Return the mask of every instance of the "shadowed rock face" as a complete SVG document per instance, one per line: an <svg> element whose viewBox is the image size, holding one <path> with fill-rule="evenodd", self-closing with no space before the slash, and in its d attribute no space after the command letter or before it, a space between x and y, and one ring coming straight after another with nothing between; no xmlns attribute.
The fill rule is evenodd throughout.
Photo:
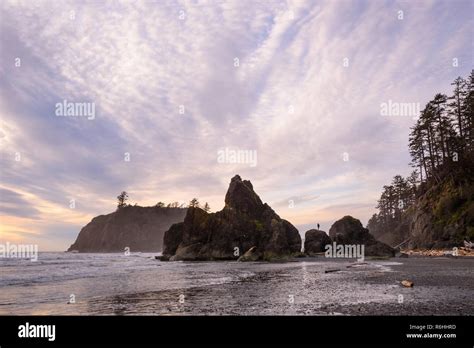
<svg viewBox="0 0 474 348"><path fill-rule="evenodd" d="M332 243L331 238L323 231L314 229L310 229L305 233L304 252L308 255L312 255L317 253L326 252L325 246Z"/></svg>
<svg viewBox="0 0 474 348"><path fill-rule="evenodd" d="M364 228L359 220L350 216L346 216L335 222L331 227L329 231L329 235L332 240L338 244L364 244L365 256L394 256L395 252L393 248L383 243L378 241L369 233L368 229Z"/></svg>
<svg viewBox="0 0 474 348"><path fill-rule="evenodd" d="M450 172L457 181L447 179L438 184L433 184L429 190L418 198L413 205L410 220L410 240L408 244L408 248L446 249L462 245L464 240L474 240L474 159L464 164L463 170L458 169Z"/></svg>
<svg viewBox="0 0 474 348"><path fill-rule="evenodd" d="M183 220L186 213L186 209L176 208L167 208L128 206L117 211L107 215L103 215L93 218L92 221L82 228L74 244L71 245L68 251L76 250L80 252L123 252L126 247L130 248L130 252L154 252L162 250L164 233L173 224Z"/></svg>
<svg viewBox="0 0 474 348"><path fill-rule="evenodd" d="M231 208L240 212L244 213L248 213L254 215L259 215L264 207L263 203L257 194L253 191L253 186L250 181L246 180L241 180L240 176L237 175L232 179L225 197L225 201L226 207Z"/></svg>
<svg viewBox="0 0 474 348"><path fill-rule="evenodd" d="M225 199L225 207L220 212L209 214L199 208L188 208L184 222L174 225L165 233L164 242L163 260L223 260L236 259L254 246L252 253L256 259L270 259L286 257L299 252L301 247L301 238L296 228L287 221L280 218L267 204L262 202L258 195L254 192L252 184L236 175L231 181Z"/></svg>

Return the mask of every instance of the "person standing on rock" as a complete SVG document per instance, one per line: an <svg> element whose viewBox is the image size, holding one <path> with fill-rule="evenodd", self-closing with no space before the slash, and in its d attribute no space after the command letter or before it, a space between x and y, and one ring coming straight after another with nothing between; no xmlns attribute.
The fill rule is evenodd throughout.
<svg viewBox="0 0 474 348"><path fill-rule="evenodd" d="M319 231L320 227L320 224L318 222L317 224L317 228Z"/></svg>

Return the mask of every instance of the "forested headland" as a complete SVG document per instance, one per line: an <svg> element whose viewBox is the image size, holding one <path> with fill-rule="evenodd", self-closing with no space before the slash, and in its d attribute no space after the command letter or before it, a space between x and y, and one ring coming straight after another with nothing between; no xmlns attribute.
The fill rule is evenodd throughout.
<svg viewBox="0 0 474 348"><path fill-rule="evenodd" d="M450 96L438 93L427 103L414 124L409 135L409 149L413 171L407 178L396 174L391 183L384 186L376 207L379 211L369 219L367 227L372 234L382 241L393 246L403 243L402 247L411 248L445 248L460 245L465 240L470 241L474 240L474 71L466 78L458 77L452 82L453 90Z"/></svg>

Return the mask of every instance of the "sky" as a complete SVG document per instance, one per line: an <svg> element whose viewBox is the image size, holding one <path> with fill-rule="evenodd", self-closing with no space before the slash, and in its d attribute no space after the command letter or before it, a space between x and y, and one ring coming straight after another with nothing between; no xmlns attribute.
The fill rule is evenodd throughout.
<svg viewBox="0 0 474 348"><path fill-rule="evenodd" d="M224 197L231 178L236 174L251 181L257 194L281 216L295 225L302 234L319 223L326 232L337 219L350 214L366 224L373 212L383 185L389 183L395 174L409 175L408 133L417 115L381 115L382 103L416 103L422 107L438 92L449 94L456 76L467 76L473 67L473 0L413 1L354 0L310 1L63 1L4 1L0 3L0 242L38 244L40 251L64 250L73 243L80 229L95 216L115 211L117 195L124 190L129 193L130 203L145 206L174 201L187 202L195 196L216 212L224 207ZM79 117L79 111L61 114L57 104L93 106L94 113ZM252 162L243 157L235 164L231 154L253 155ZM218 159L223 150L229 156Z"/></svg>

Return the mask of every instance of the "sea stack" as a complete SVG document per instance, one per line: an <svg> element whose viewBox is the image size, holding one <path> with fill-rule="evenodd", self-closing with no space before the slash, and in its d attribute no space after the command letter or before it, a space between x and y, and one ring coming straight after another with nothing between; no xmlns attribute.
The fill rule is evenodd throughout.
<svg viewBox="0 0 474 348"><path fill-rule="evenodd" d="M325 246L332 243L331 239L326 232L321 230L311 229L306 232L305 234L304 249L304 253L309 256L313 256L313 255L325 252L326 250Z"/></svg>
<svg viewBox="0 0 474 348"><path fill-rule="evenodd" d="M395 250L389 246L381 242L376 240L374 236L369 233L368 229L364 228L361 221L351 216L345 216L334 223L329 230L329 235L333 242L337 244L346 245L348 244L353 245L358 245L356 244L364 245L365 252L365 256L382 256L393 257L395 254Z"/></svg>
<svg viewBox="0 0 474 348"><path fill-rule="evenodd" d="M164 234L164 248L162 260L189 260L236 260L252 248L252 260L270 260L288 258L300 252L301 246L301 238L297 230L292 224L278 216L268 204L262 202L260 198L254 191L251 182L247 180L243 180L237 175L232 178L225 197L225 206L221 211L210 214L199 208L193 207L188 208L184 222L175 224Z"/></svg>
<svg viewBox="0 0 474 348"><path fill-rule="evenodd" d="M180 208L154 207L126 206L110 214L97 216L85 226L81 230L76 240L67 251L90 252L124 252L125 248L132 252L157 252L162 251L164 232L169 229L172 224L183 220L187 209Z"/></svg>

